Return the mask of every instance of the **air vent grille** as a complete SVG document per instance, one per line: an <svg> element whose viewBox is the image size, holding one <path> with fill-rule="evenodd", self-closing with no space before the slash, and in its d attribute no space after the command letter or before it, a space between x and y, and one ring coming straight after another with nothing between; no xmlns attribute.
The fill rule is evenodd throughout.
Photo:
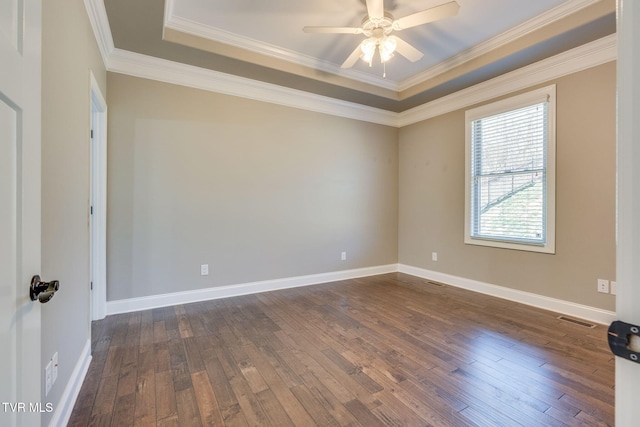
<svg viewBox="0 0 640 427"><path fill-rule="evenodd" d="M585 327L590 328L594 328L597 326L596 325L583 320L580 320L563 316L558 316L557 319L579 325Z"/></svg>
<svg viewBox="0 0 640 427"><path fill-rule="evenodd" d="M432 281L426 281L427 284L440 287L446 286L444 284Z"/></svg>

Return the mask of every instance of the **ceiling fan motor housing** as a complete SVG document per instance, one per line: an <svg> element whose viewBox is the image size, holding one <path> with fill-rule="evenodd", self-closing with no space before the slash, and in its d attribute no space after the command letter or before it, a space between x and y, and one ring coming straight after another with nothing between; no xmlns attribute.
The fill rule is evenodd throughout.
<svg viewBox="0 0 640 427"><path fill-rule="evenodd" d="M362 23L362 29L364 34L368 37L373 37L380 38L389 34L393 31L393 24L394 20L393 16L389 13L385 11L384 17L379 19L372 19L367 15L363 18Z"/></svg>

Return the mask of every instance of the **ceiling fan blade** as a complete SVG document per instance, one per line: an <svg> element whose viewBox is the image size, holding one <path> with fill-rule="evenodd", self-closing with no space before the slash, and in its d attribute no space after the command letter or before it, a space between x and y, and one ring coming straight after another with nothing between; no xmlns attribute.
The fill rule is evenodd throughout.
<svg viewBox="0 0 640 427"><path fill-rule="evenodd" d="M360 43L356 48L344 62L341 66L341 68L350 68L354 65L355 65L358 60L361 54Z"/></svg>
<svg viewBox="0 0 640 427"><path fill-rule="evenodd" d="M375 20L384 18L384 4L383 0L366 0L366 4L369 18L371 20Z"/></svg>
<svg viewBox="0 0 640 427"><path fill-rule="evenodd" d="M342 27L320 26L305 26L302 30L306 33L312 33L341 34L362 34L363 32L362 28L350 27Z"/></svg>
<svg viewBox="0 0 640 427"><path fill-rule="evenodd" d="M459 8L457 1L452 1L447 3L397 19L393 24L393 30L401 30L436 21L449 17L457 15Z"/></svg>
<svg viewBox="0 0 640 427"><path fill-rule="evenodd" d="M396 41L396 52L406 58L411 62L415 62L419 60L424 56L423 53L410 44L398 37L395 37Z"/></svg>

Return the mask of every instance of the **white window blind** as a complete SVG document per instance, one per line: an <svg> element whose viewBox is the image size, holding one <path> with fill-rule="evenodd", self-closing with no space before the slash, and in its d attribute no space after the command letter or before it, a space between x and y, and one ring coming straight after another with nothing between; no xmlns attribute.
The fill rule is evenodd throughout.
<svg viewBox="0 0 640 427"><path fill-rule="evenodd" d="M549 226L550 199L549 194L549 156L550 138L550 99L537 97L519 102L514 102L494 108L484 108L467 117L468 134L467 169L468 184L467 199L467 231L466 242L487 245L476 241L491 241L543 247L549 242L549 232L555 229ZM552 179L555 172L552 167ZM511 246L491 245L503 247Z"/></svg>

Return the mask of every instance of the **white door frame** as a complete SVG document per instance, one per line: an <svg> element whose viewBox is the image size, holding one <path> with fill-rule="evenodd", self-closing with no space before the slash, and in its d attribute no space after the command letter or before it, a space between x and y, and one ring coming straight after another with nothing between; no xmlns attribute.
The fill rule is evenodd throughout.
<svg viewBox="0 0 640 427"><path fill-rule="evenodd" d="M107 207L106 203L107 177L107 103L93 74L90 70L91 127L90 150L90 166L91 181L90 195L90 275L92 284L91 301L91 320L103 319L106 315L106 215Z"/></svg>
<svg viewBox="0 0 640 427"><path fill-rule="evenodd" d="M618 92L617 123L618 121L617 144L617 278L618 283L616 305L618 320L640 326L640 245L640 184L640 110L640 46L638 42L640 35L640 2L636 0L618 0L618 73L617 78ZM640 393L640 364L616 356L616 373L615 377L616 389L616 425L620 427L638 426L637 404Z"/></svg>

